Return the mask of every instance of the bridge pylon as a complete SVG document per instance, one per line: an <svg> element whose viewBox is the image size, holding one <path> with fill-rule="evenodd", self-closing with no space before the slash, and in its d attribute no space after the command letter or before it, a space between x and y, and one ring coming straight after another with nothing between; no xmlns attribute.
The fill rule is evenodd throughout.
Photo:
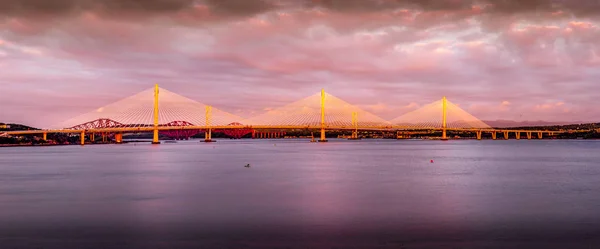
<svg viewBox="0 0 600 249"><path fill-rule="evenodd" d="M215 142L212 138L211 119L212 121L212 106L207 105L206 107L206 111L205 115L206 119L206 127L207 127L205 131L205 138L204 142Z"/></svg>
<svg viewBox="0 0 600 249"><path fill-rule="evenodd" d="M442 99L442 138L440 139L444 140L448 140L447 135L447 100L445 96Z"/></svg>
<svg viewBox="0 0 600 249"><path fill-rule="evenodd" d="M159 89L158 84L155 84L154 95L154 101L153 122L153 137L152 144L160 144L159 137L158 124L159 126Z"/></svg>
<svg viewBox="0 0 600 249"><path fill-rule="evenodd" d="M321 131L320 138L319 142L327 142L325 131L325 92L323 88L321 91Z"/></svg>
<svg viewBox="0 0 600 249"><path fill-rule="evenodd" d="M360 138L358 136L358 112L353 112L352 115L352 123L353 129L351 137L350 136L349 140L360 140Z"/></svg>

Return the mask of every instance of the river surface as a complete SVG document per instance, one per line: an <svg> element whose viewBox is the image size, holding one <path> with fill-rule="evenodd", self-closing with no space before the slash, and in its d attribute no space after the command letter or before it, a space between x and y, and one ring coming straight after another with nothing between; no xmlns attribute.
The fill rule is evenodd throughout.
<svg viewBox="0 0 600 249"><path fill-rule="evenodd" d="M196 140L156 145L138 144L0 148L0 248L600 248L600 141L573 140L423 141L372 140L351 141L331 139L329 143L310 143L306 140L281 140L222 140L208 144Z"/></svg>

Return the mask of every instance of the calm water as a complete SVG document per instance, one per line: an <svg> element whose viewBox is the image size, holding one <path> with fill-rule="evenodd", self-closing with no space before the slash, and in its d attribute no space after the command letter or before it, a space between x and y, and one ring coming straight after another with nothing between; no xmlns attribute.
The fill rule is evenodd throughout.
<svg viewBox="0 0 600 249"><path fill-rule="evenodd" d="M329 143L319 144L296 140L221 140L211 144L189 141L153 146L146 144L0 148L0 248L366 248L504 248L508 247L583 248L600 248L600 141L436 141L361 140L357 141L333 140Z"/></svg>

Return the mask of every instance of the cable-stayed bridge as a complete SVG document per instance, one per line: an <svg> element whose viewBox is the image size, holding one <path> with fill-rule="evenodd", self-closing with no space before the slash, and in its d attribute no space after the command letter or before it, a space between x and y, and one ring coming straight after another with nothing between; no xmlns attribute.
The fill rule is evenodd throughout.
<svg viewBox="0 0 600 249"><path fill-rule="evenodd" d="M320 142L326 142L326 130L352 130L351 139L358 139L358 130L409 131L442 131L442 140L447 140L447 131L469 131L477 133L477 138L481 140L483 132L489 132L495 140L498 133L504 134L505 140L513 132L518 140L524 132L530 140L535 133L539 139L545 133L552 134L557 132L541 130L506 130L494 129L445 98L388 121L332 95L323 91L251 118L244 118L182 96L156 86L155 87L68 120L48 129L6 132L10 135L24 135L29 134L42 135L45 140L48 133L71 133L80 134L81 144L85 144L86 134L93 142L95 134L101 134L105 140L108 135L118 143L122 142L123 133L140 132L153 132L153 143L159 143L159 135L190 137L200 132L205 132L205 141L212 141L212 132L222 132L230 136L239 138L249 133L254 137L281 137L285 130L296 129L316 130L320 132ZM260 130L277 130L282 132L264 134Z"/></svg>

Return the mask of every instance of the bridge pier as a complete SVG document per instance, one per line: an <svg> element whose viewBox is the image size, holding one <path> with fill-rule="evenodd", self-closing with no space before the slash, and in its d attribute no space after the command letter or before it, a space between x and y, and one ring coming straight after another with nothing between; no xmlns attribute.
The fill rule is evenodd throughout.
<svg viewBox="0 0 600 249"><path fill-rule="evenodd" d="M323 128L322 127L321 132L320 138L319 142L328 142L328 140L326 138L325 133L325 129Z"/></svg>
<svg viewBox="0 0 600 249"><path fill-rule="evenodd" d="M527 139L530 140L532 139L532 132L528 132L526 133L527 135Z"/></svg>
<svg viewBox="0 0 600 249"><path fill-rule="evenodd" d="M47 140L47 134L48 133L44 132L42 138L44 141Z"/></svg>
<svg viewBox="0 0 600 249"><path fill-rule="evenodd" d="M509 132L507 131L502 132L504 133L504 136L505 140L509 140Z"/></svg>
<svg viewBox="0 0 600 249"><path fill-rule="evenodd" d="M542 139L543 137L543 132L538 132L538 139Z"/></svg>
<svg viewBox="0 0 600 249"><path fill-rule="evenodd" d="M90 136L90 140L93 144L95 141L95 133L91 133Z"/></svg>
<svg viewBox="0 0 600 249"><path fill-rule="evenodd" d="M494 131L492 133L492 139L495 140L497 139L497 133L498 132Z"/></svg>
<svg viewBox="0 0 600 249"><path fill-rule="evenodd" d="M521 132L516 131L515 134L516 140L520 140L521 136Z"/></svg>
<svg viewBox="0 0 600 249"><path fill-rule="evenodd" d="M477 140L481 140L482 138L482 131L478 131L476 132Z"/></svg>
<svg viewBox="0 0 600 249"><path fill-rule="evenodd" d="M82 145L82 147L85 143L85 131L81 131L80 136L80 145Z"/></svg>
<svg viewBox="0 0 600 249"><path fill-rule="evenodd" d="M213 130L209 128L205 133L205 138L204 142L208 142L207 143L211 142L215 142L216 141L212 140L212 131L210 130Z"/></svg>
<svg viewBox="0 0 600 249"><path fill-rule="evenodd" d="M123 135L122 133L116 133L115 136L115 141L117 144L121 144L122 143L122 139Z"/></svg>

